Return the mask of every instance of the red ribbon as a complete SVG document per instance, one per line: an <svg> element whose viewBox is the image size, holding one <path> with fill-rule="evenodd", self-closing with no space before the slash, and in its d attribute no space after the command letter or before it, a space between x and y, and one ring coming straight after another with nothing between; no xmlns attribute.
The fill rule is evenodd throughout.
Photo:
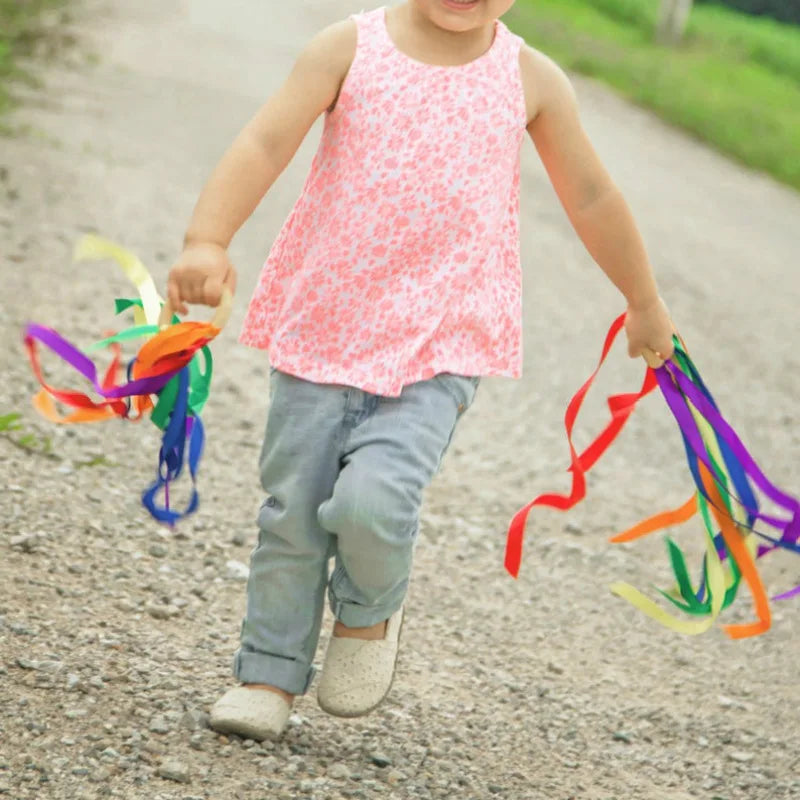
<svg viewBox="0 0 800 800"><path fill-rule="evenodd" d="M613 395L606 398L612 418L605 428L579 456L575 450L572 439L573 428L584 399L604 362L618 334L624 325L626 315L622 314L612 325L606 338L598 365L593 373L571 400L565 413L565 425L571 456L572 489L569 495L549 494L540 495L516 513L509 526L505 557L505 568L516 579L520 568L525 525L529 512L536 506L547 506L564 511L573 507L585 497L586 491L585 475L617 437L639 400L653 390L658 385L654 371L648 368L641 388L638 393L628 393Z"/></svg>

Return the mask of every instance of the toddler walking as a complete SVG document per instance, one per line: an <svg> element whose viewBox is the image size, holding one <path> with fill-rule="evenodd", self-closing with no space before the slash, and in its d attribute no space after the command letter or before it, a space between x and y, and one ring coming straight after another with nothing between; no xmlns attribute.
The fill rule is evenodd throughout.
<svg viewBox="0 0 800 800"><path fill-rule="evenodd" d="M384 699L392 682L423 493L438 469L458 421L473 400L481 375L519 377L521 369L521 275L519 253L520 148L528 131L578 236L628 302L627 330L631 357L650 351L670 357L672 326L629 209L596 155L581 126L571 85L558 66L510 32L499 19L515 0L405 0L395 6L367 11L324 29L303 49L286 81L237 137L202 191L185 238L185 249L168 276L168 295L174 309L186 314L188 303L218 304L224 287L235 290L236 274L226 252L231 240L293 156L314 121L324 112L324 132L303 191L271 250L247 313L240 341L266 351L271 366L269 418L259 464L265 498L258 515L258 544L252 554L245 616L233 669L240 685L227 691L211 709L211 726L255 740L281 735L294 698L310 688L326 593L336 620L318 687L318 704L331 715L356 716L368 713Z"/></svg>

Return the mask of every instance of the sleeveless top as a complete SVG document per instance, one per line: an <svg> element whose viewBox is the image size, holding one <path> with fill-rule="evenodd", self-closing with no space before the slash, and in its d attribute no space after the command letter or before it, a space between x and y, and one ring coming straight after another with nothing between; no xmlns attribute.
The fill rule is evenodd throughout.
<svg viewBox="0 0 800 800"><path fill-rule="evenodd" d="M397 49L386 28L385 7L356 16L358 47L333 111L327 113L319 148L300 196L273 245L248 309L239 341L267 350L272 367L310 381L348 385L376 394L398 397L404 385L442 373L519 377L521 373L521 274L519 252L520 150L527 122L519 59L521 40L498 20L491 49L473 61L460 66L439 66L418 62Z"/></svg>

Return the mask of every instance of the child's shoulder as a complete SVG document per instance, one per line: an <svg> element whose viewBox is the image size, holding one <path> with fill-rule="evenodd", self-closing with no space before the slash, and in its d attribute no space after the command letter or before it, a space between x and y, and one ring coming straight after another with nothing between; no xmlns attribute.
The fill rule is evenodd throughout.
<svg viewBox="0 0 800 800"><path fill-rule="evenodd" d="M303 50L300 58L318 67L344 74L349 70L356 52L358 33L357 24L351 16L347 18L333 23L322 29L309 40Z"/></svg>
<svg viewBox="0 0 800 800"><path fill-rule="evenodd" d="M559 102L568 96L572 98L573 92L571 82L563 69L550 57L541 51L533 47L523 40L520 50L520 70L525 97L529 124L533 121L543 108L549 103Z"/></svg>

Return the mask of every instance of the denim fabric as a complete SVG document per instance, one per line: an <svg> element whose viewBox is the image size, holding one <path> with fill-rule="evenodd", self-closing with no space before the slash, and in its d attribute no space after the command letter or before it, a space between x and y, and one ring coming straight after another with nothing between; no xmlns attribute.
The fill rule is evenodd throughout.
<svg viewBox="0 0 800 800"><path fill-rule="evenodd" d="M297 695L306 692L314 676L313 662L320 631L326 591L334 616L350 627L366 627L385 620L402 605L407 590L423 492L436 473L460 417L473 401L479 379L446 374L406 386L399 397L383 397L345 386L313 383L273 370L269 416L260 461L261 483L267 495L258 515L259 543L252 553L240 647L234 657L234 675L243 683L269 683ZM329 577L329 559L335 558L334 568Z"/></svg>

